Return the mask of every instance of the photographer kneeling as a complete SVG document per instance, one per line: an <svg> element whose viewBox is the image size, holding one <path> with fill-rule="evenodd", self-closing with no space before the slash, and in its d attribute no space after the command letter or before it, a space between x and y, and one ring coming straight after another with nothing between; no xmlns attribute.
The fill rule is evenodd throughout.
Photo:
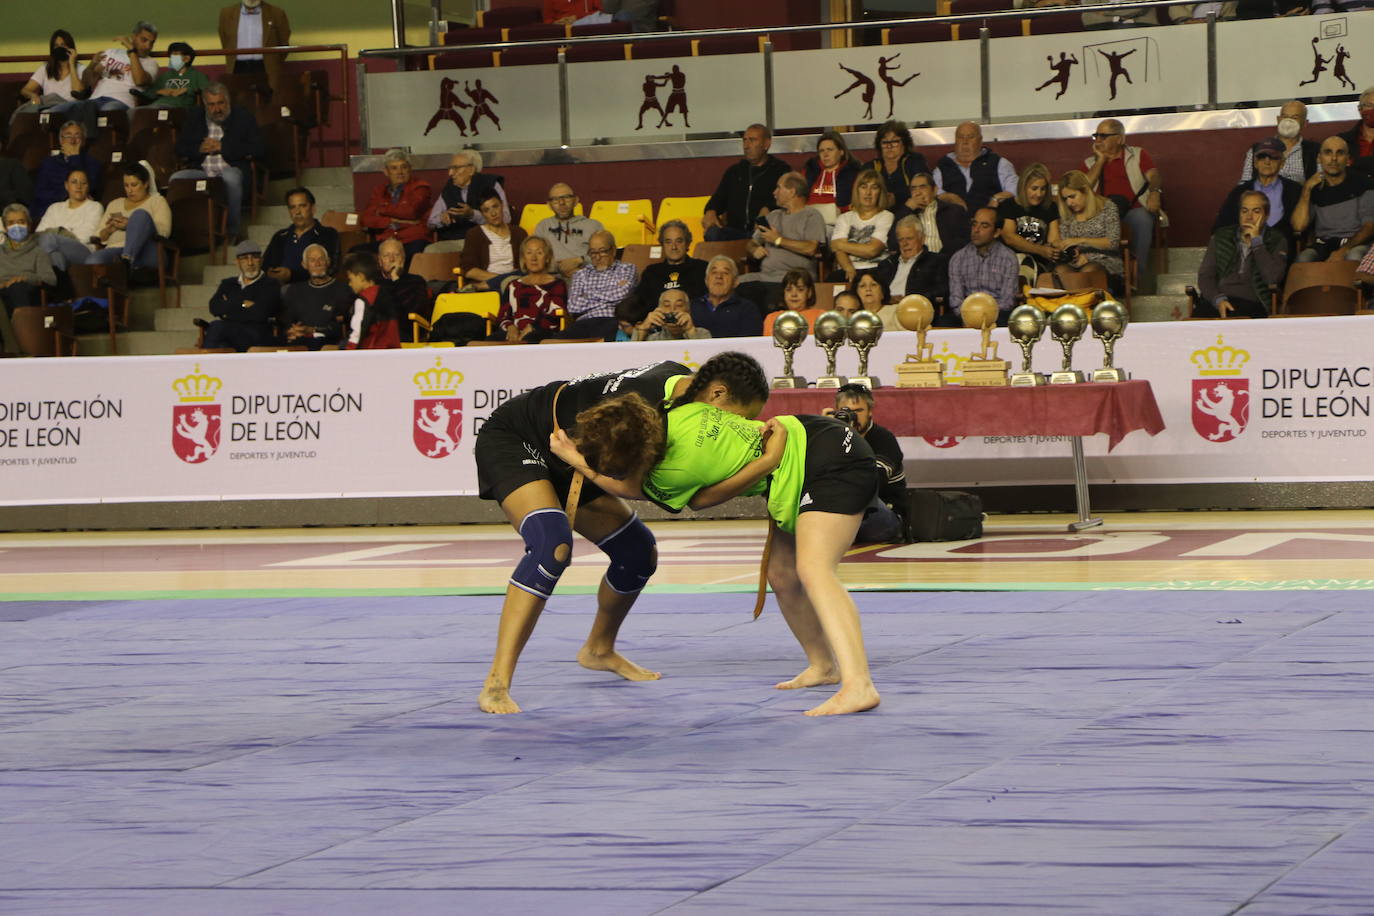
<svg viewBox="0 0 1374 916"><path fill-rule="evenodd" d="M824 412L848 424L863 437L873 452L880 477L878 494L868 509L855 537L855 541L864 543L905 542L906 521L904 515L906 504L906 489L903 454L894 434L874 421L874 397L869 387L857 384L846 384L836 390L835 408Z"/></svg>

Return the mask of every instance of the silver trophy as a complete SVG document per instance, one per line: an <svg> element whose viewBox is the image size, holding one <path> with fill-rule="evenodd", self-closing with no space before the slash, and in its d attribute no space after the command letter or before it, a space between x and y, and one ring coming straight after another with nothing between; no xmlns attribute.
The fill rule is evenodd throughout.
<svg viewBox="0 0 1374 916"><path fill-rule="evenodd" d="M784 361L782 375L773 378L771 387L775 389L807 388L807 380L803 377L793 374L793 363L796 350L805 340L808 335L808 327L805 317L795 311L789 310L779 315L775 321L773 328L774 345L784 351Z"/></svg>
<svg viewBox="0 0 1374 916"><path fill-rule="evenodd" d="M847 378L835 375L837 352L846 342L848 320L841 312L831 310L822 314L815 320L814 335L817 346L825 350L827 361L826 374L817 379L816 388L837 388L847 383Z"/></svg>
<svg viewBox="0 0 1374 916"><path fill-rule="evenodd" d="M1113 300L1108 300L1101 303L1094 308L1091 318L1092 335L1102 341L1105 353L1103 367L1094 370L1091 377L1093 382L1118 382L1131 378L1126 370L1113 367L1114 345L1123 335L1129 320L1127 311L1122 304Z"/></svg>
<svg viewBox="0 0 1374 916"><path fill-rule="evenodd" d="M878 379L868 375L868 362L870 350L877 344L883 333L882 319L872 311L860 310L851 317L847 331L848 340L859 353L858 374L848 380L851 384L862 384L872 390L882 386Z"/></svg>
<svg viewBox="0 0 1374 916"><path fill-rule="evenodd" d="M1085 311L1077 305L1067 304L1059 306L1052 314L1049 323L1052 335L1060 344L1064 353L1061 370L1050 374L1050 384L1076 384L1085 380L1082 372L1071 369L1071 358L1073 347L1088 328L1088 317Z"/></svg>
<svg viewBox="0 0 1374 916"><path fill-rule="evenodd" d="M1046 315L1040 308L1030 305L1021 305L1012 310L1008 319L1008 332L1013 341L1021 348L1023 360L1021 370L1011 375L1010 384L1014 387L1036 386L1045 384L1047 380L1045 374L1032 371L1032 348L1042 338L1046 325Z"/></svg>

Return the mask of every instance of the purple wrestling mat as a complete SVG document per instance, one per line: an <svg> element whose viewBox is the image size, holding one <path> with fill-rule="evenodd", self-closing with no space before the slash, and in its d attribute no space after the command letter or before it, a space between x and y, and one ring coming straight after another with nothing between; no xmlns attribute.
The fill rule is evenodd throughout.
<svg viewBox="0 0 1374 916"><path fill-rule="evenodd" d="M4 605L0 629L0 914L425 914L878 913L1355 915L1374 913L1374 618L1367 594L1351 592L864 593L857 596L883 706L871 713L818 721L799 715L824 694L770 689L802 667L801 655L771 602L761 621L749 622L749 595L646 596L627 623L621 645L632 659L666 673L661 682L625 683L572 662L591 619L591 597L556 598L526 650L513 692L525 715L488 717L473 702L489 662L499 605L496 597L154 601Z"/></svg>

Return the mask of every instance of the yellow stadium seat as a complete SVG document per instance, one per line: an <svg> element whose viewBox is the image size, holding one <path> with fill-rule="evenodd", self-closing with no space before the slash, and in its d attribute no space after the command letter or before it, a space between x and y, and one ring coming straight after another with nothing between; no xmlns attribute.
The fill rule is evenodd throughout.
<svg viewBox="0 0 1374 916"><path fill-rule="evenodd" d="M684 221L691 231L693 243L705 240L701 221L709 196L701 197L665 197L660 204L655 225L659 228L665 223L674 219Z"/></svg>
<svg viewBox="0 0 1374 916"><path fill-rule="evenodd" d="M424 316L411 312L408 317L414 324L414 338L416 343L420 343L421 330L428 334L443 315L457 313L471 313L487 319L487 331L491 332L491 321L499 312L501 304L500 294L496 292L482 292L478 293L451 293L441 294L436 298L431 316L427 320Z"/></svg>
<svg viewBox="0 0 1374 916"><path fill-rule="evenodd" d="M629 244L639 244L649 241L649 230L645 224L652 225L653 215L652 202L646 198L636 200L598 201L593 204L590 213L591 218L600 222L604 228L615 236L617 247L623 247Z"/></svg>

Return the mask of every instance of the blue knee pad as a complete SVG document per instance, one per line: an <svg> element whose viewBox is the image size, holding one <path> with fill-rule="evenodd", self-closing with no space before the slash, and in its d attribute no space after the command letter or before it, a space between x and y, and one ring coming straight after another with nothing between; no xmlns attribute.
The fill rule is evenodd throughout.
<svg viewBox="0 0 1374 916"><path fill-rule="evenodd" d="M571 560L572 532L567 516L562 509L546 508L529 513L521 522L518 530L526 544L525 553L510 580L516 587L547 600Z"/></svg>
<svg viewBox="0 0 1374 916"><path fill-rule="evenodd" d="M615 591L622 594L633 594L641 590L657 569L656 541L652 533L636 514L620 528L596 544L610 558L611 563L605 575L606 582Z"/></svg>

